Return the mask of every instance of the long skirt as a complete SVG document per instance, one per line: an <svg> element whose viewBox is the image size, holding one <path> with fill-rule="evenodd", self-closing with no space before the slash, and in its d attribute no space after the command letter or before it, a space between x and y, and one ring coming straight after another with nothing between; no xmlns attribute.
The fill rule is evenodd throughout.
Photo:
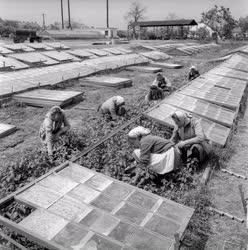
<svg viewBox="0 0 248 250"><path fill-rule="evenodd" d="M175 160L176 156L175 155L175 151L174 147L172 147L164 153L158 154L151 154L150 164L148 166L149 170L151 170L151 171L161 175L168 173L174 170L176 166L175 165ZM139 161L140 157L140 149L135 149L133 153L134 158L138 161Z"/></svg>

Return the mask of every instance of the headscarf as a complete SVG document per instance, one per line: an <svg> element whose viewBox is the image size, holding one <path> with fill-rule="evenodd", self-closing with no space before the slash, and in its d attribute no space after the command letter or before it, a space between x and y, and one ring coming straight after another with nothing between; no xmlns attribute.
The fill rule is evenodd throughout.
<svg viewBox="0 0 248 250"><path fill-rule="evenodd" d="M118 106L124 103L125 103L125 102L124 98L120 96L116 96L116 103Z"/></svg>
<svg viewBox="0 0 248 250"><path fill-rule="evenodd" d="M150 134L151 132L150 130L141 126L139 126L133 129L128 133L128 137L131 138L135 138L133 139L140 137L138 136L142 136Z"/></svg>
<svg viewBox="0 0 248 250"><path fill-rule="evenodd" d="M58 113L62 114L63 113L62 109L58 106L53 106L48 112L46 115L46 117L51 118L52 118L54 114Z"/></svg>
<svg viewBox="0 0 248 250"><path fill-rule="evenodd" d="M196 67L197 66L192 65L190 68L190 70L195 69L193 70L197 70Z"/></svg>
<svg viewBox="0 0 248 250"><path fill-rule="evenodd" d="M182 125L182 127L185 127L188 123L189 125L190 120L192 117L191 115L186 112L182 111L177 111L172 114L172 118L175 117L179 120Z"/></svg>

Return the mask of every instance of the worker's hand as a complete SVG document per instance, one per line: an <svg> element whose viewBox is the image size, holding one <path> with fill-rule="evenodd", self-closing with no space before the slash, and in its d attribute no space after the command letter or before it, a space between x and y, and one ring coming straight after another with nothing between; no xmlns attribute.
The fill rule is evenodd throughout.
<svg viewBox="0 0 248 250"><path fill-rule="evenodd" d="M182 141L180 141L177 145L176 143L176 147L178 147L179 149L183 149L181 148L185 147L185 143Z"/></svg>

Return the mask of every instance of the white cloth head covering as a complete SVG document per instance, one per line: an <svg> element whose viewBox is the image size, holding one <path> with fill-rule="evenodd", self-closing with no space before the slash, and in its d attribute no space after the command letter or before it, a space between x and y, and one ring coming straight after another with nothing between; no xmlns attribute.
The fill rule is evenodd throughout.
<svg viewBox="0 0 248 250"><path fill-rule="evenodd" d="M148 129L141 126L139 126L133 129L128 133L128 137L131 138L138 138L140 136L147 135L151 133L152 132Z"/></svg>
<svg viewBox="0 0 248 250"><path fill-rule="evenodd" d="M177 111L172 114L172 116L175 115L178 119L182 125L183 127L187 125L190 121L190 118L192 118L192 116L186 112L182 111L178 111L180 110Z"/></svg>
<svg viewBox="0 0 248 250"><path fill-rule="evenodd" d="M125 101L123 97L121 96L116 96L115 100L116 98L116 104L119 105L123 104Z"/></svg>
<svg viewBox="0 0 248 250"><path fill-rule="evenodd" d="M189 68L191 69L195 69L196 71L196 66L193 65Z"/></svg>

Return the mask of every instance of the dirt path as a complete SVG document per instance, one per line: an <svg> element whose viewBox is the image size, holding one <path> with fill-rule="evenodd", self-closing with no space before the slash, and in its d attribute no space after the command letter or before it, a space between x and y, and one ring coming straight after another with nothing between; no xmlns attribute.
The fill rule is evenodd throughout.
<svg viewBox="0 0 248 250"><path fill-rule="evenodd" d="M211 198L212 206L218 209L243 219L245 219L244 211L242 205L238 187L239 184L247 185L247 180L235 177L217 170L212 177L212 178L208 185ZM215 214L210 218L210 236L205 249L223 249L218 247L223 246L226 240L225 249L245 249L241 247L248 244L248 231L245 224L230 219L226 217L221 217ZM238 123L237 129L234 133L231 143L228 146L225 153L229 155L228 159L221 164L221 167L244 176L248 176L248 151L247 153L248 145L248 110L247 108L243 118Z"/></svg>

